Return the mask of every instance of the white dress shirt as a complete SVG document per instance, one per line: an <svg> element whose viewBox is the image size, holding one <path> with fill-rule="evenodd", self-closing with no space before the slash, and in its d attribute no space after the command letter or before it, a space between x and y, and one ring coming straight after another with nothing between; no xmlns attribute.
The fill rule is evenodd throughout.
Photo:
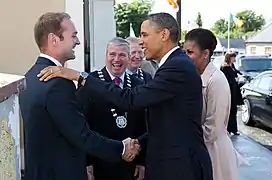
<svg viewBox="0 0 272 180"><path fill-rule="evenodd" d="M119 87L123 89L124 83L125 72L119 77L121 80L121 81L119 85ZM106 69L111 78L112 82L116 77L111 74L107 67L106 68Z"/></svg>
<svg viewBox="0 0 272 180"><path fill-rule="evenodd" d="M139 73L139 68L134 72L130 71L132 70L126 69L126 73L130 75L137 74Z"/></svg>
<svg viewBox="0 0 272 180"><path fill-rule="evenodd" d="M59 61L52 57L48 55L41 53L39 56L50 60L51 61L57 66L62 66L62 65Z"/></svg>
<svg viewBox="0 0 272 180"><path fill-rule="evenodd" d="M163 56L159 63L159 67L160 67L165 63L167 59L173 52L179 48L181 47L177 46L173 48L167 53Z"/></svg>

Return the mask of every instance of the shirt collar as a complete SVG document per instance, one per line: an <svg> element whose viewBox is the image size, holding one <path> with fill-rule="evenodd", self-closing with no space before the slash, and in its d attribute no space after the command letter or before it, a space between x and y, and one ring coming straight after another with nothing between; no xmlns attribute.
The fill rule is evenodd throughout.
<svg viewBox="0 0 272 180"><path fill-rule="evenodd" d="M132 70L126 69L126 73L130 75L134 74L138 74L139 69L135 70L137 71L135 72L130 71Z"/></svg>
<svg viewBox="0 0 272 180"><path fill-rule="evenodd" d="M62 66L62 65L59 61L52 57L48 55L41 53L39 56L50 60L51 61L57 66Z"/></svg>
<svg viewBox="0 0 272 180"><path fill-rule="evenodd" d="M106 69L111 78L111 80L114 80L116 77L111 74L107 67L106 68ZM121 82L125 82L124 81L125 72L120 76Z"/></svg>
<svg viewBox="0 0 272 180"><path fill-rule="evenodd" d="M175 50L179 48L179 46L177 46L173 48L167 53L162 57L159 63L159 67L160 67L165 63L168 58Z"/></svg>

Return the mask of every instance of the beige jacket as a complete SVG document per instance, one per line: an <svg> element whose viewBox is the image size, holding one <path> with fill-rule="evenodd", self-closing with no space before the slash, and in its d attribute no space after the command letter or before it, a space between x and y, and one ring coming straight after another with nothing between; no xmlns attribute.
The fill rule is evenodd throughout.
<svg viewBox="0 0 272 180"><path fill-rule="evenodd" d="M227 80L222 72L215 67L213 63L209 63L204 72L201 76L202 80L203 88L203 101L202 124L203 130L205 143L208 149L212 162L213 168L214 180L238 180L238 168L236 160L236 156L234 147L228 135L226 128L227 127L230 109L231 98L229 86Z"/></svg>

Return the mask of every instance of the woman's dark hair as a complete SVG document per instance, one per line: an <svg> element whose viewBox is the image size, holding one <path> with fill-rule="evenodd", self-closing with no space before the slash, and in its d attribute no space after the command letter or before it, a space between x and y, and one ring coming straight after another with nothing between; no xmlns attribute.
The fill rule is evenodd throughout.
<svg viewBox="0 0 272 180"><path fill-rule="evenodd" d="M209 50L209 54L210 58L212 56L217 44L217 40L214 34L209 30L201 28L197 28L188 32L185 36L185 41L193 41L197 43L201 50L205 50L207 49Z"/></svg>
<svg viewBox="0 0 272 180"><path fill-rule="evenodd" d="M227 52L225 55L225 63L229 65L231 61L232 56L233 57L236 57L236 53L232 52Z"/></svg>

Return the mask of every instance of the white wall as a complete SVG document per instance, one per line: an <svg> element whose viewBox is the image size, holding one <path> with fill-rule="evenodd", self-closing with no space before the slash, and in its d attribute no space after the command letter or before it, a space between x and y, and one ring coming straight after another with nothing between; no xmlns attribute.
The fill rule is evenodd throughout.
<svg viewBox="0 0 272 180"><path fill-rule="evenodd" d="M252 54L251 52L251 48L256 48L256 53L254 54L260 55L264 55L265 53L265 48L267 47L271 47L272 49L272 43L260 43L252 44L254 43L250 44L252 43L246 45L246 53L248 54Z"/></svg>
<svg viewBox="0 0 272 180"><path fill-rule="evenodd" d="M79 71L84 71L84 33L83 14L83 1L73 0L66 0L65 8L67 13L71 16L72 20L75 24L76 28L78 32L78 36L81 43L80 45L76 47L75 51L76 55L76 59L68 61L67 63L67 67L75 69Z"/></svg>
<svg viewBox="0 0 272 180"><path fill-rule="evenodd" d="M100 69L105 66L105 54L106 46L109 40L116 36L116 27L114 17L114 1L112 0L90 0L90 26L91 26L90 30L91 34L90 39L91 47L90 54L91 52L90 58L91 56L91 70Z"/></svg>
<svg viewBox="0 0 272 180"><path fill-rule="evenodd" d="M29 0L25 1L21 0L17 1L5 0L0 0L0 18L1 26L0 30L1 38L0 50L1 54L0 63L0 72L10 73L15 74L24 75L27 71L35 62L39 53L37 46L34 39L34 33L33 29L36 22L39 16L46 12L61 12L65 11L65 0ZM68 0L71 1L77 1L75 0Z"/></svg>

